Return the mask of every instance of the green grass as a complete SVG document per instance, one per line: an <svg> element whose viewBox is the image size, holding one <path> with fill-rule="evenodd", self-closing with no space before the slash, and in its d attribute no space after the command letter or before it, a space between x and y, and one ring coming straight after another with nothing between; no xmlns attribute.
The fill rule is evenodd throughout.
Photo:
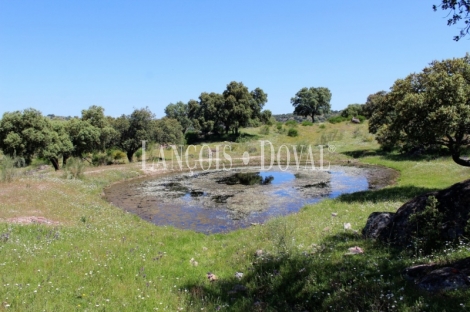
<svg viewBox="0 0 470 312"><path fill-rule="evenodd" d="M168 227L157 227L111 205L100 196L106 185L140 175L138 164L89 168L83 180L65 180L52 171L42 175L24 176L9 183L0 183L0 217L5 219L18 216L39 215L61 223L57 226L0 223L0 309L15 311L199 311L379 311L463 311L470 306L469 291L461 291L433 294L419 292L399 274L406 266L433 261L442 262L470 256L470 247L466 242L426 256L409 251L396 250L361 238L358 234L343 229L343 223L351 223L353 230L361 231L369 214L375 211L394 211L408 199L423 192L443 188L469 177L470 170L457 165L447 158L416 161L377 155L377 143L353 135L357 127L366 134L366 125L339 123L322 129L316 124L310 127L298 127L299 136L294 138L274 131L264 137L275 144L319 144L323 133L337 131L343 137L335 143L336 153L324 155L328 162L357 162L390 167L401 172L397 184L381 190L346 195L305 207L298 213L272 220L263 225L224 234L207 235ZM241 155L246 148L256 148L257 142L232 143L235 154ZM365 254L352 256L346 255L347 249L355 246L363 247ZM206 278L207 271L216 274L219 280L211 283ZM259 135L259 128L243 130L249 135ZM236 271L245 273L240 281L235 276ZM264 250L261 257L255 256L256 250ZM199 263L196 267L189 262L192 258ZM199 154L200 146L193 152Z"/></svg>

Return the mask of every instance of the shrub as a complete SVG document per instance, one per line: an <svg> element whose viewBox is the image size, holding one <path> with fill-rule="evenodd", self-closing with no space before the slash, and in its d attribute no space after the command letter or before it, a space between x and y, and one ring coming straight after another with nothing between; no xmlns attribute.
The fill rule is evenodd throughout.
<svg viewBox="0 0 470 312"><path fill-rule="evenodd" d="M96 153L92 155L92 164L96 166L113 164L112 163L112 157L106 153Z"/></svg>
<svg viewBox="0 0 470 312"><path fill-rule="evenodd" d="M7 156L3 156L3 157L0 162L0 181L5 182L10 182L12 181L15 174L15 161L11 158Z"/></svg>
<svg viewBox="0 0 470 312"><path fill-rule="evenodd" d="M268 135L270 131L269 126L265 125L266 126L261 127L259 131L260 134L264 135Z"/></svg>
<svg viewBox="0 0 470 312"><path fill-rule="evenodd" d="M80 179L83 177L83 173L85 168L85 164L84 163L81 159L77 158L70 158L67 162L67 163L64 169L65 171L65 178L68 179Z"/></svg>
<svg viewBox="0 0 470 312"><path fill-rule="evenodd" d="M115 151L114 151L112 155L113 159L116 163L124 163L127 158L127 155L123 151L117 150Z"/></svg>
<svg viewBox="0 0 470 312"><path fill-rule="evenodd" d="M313 124L313 122L306 120L305 120L301 123L303 127L304 126L312 126Z"/></svg>
<svg viewBox="0 0 470 312"><path fill-rule="evenodd" d="M289 127L296 127L298 125L297 121L293 120L289 120L285 122L285 125Z"/></svg>
<svg viewBox="0 0 470 312"><path fill-rule="evenodd" d="M289 128L287 135L291 137L297 137L298 135L298 130L296 129L291 128L290 130Z"/></svg>
<svg viewBox="0 0 470 312"><path fill-rule="evenodd" d="M409 216L409 222L415 226L415 230L413 232L413 236L415 251L423 251L427 253L442 246L444 242L442 241L441 234L441 229L443 229L444 214L437 209L439 202L434 196L429 196L427 199L427 203L425 209Z"/></svg>
<svg viewBox="0 0 470 312"><path fill-rule="evenodd" d="M324 124L322 124L318 127L321 129L325 129L326 127L326 125Z"/></svg>
<svg viewBox="0 0 470 312"><path fill-rule="evenodd" d="M339 123L344 121L348 120L348 118L340 116L336 116L329 118L328 121L329 122L333 124Z"/></svg>

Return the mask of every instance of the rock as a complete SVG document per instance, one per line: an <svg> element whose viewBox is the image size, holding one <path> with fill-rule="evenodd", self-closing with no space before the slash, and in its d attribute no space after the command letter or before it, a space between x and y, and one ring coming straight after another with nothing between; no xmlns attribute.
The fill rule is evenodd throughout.
<svg viewBox="0 0 470 312"><path fill-rule="evenodd" d="M379 215L384 213L376 212L371 214L362 233L367 237L377 238L382 241L388 242L393 245L405 247L412 246L416 230L416 224L410 221L410 215L419 213L426 209L429 197L433 196L438 200L437 209L442 216L442 228L436 228L441 241L454 241L465 233L465 228L470 216L470 179L456 184L448 188L440 191L427 193L416 197L406 203L398 209L396 213L390 215L390 222L387 223L385 215L381 217L385 220L379 222L373 220Z"/></svg>
<svg viewBox="0 0 470 312"><path fill-rule="evenodd" d="M198 266L198 262L194 260L196 259L192 258L190 260L190 264L193 266Z"/></svg>
<svg viewBox="0 0 470 312"><path fill-rule="evenodd" d="M258 250L255 252L255 256L260 257L263 255L263 250Z"/></svg>
<svg viewBox="0 0 470 312"><path fill-rule="evenodd" d="M209 272L208 274L207 272L207 277L210 282L213 282L219 279L218 278L215 274Z"/></svg>
<svg viewBox="0 0 470 312"><path fill-rule="evenodd" d="M347 255L351 255L360 254L364 253L363 249L357 246L353 247L352 247L348 249L349 253L348 251Z"/></svg>
<svg viewBox="0 0 470 312"><path fill-rule="evenodd" d="M432 271L433 271L438 267L435 265L427 264L423 264L421 265L417 265L407 268L402 272L402 276L407 280L410 281L414 281L414 282L422 278L427 274Z"/></svg>
<svg viewBox="0 0 470 312"><path fill-rule="evenodd" d="M451 267L445 267L443 268L434 270L427 274L421 279L418 281L417 286L421 289L431 292L451 290L466 288L470 285L470 281L467 276L467 275L463 273L455 268Z"/></svg>
<svg viewBox="0 0 470 312"><path fill-rule="evenodd" d="M239 279L239 280L242 279L244 274L241 272L236 272L235 275L235 277Z"/></svg>
<svg viewBox="0 0 470 312"><path fill-rule="evenodd" d="M337 215L337 213L332 213L331 215L334 217L338 216Z"/></svg>
<svg viewBox="0 0 470 312"><path fill-rule="evenodd" d="M386 212L373 212L368 218L366 225L361 233L365 236L363 237L369 238L376 239L384 228L389 225L393 218L394 213Z"/></svg>
<svg viewBox="0 0 470 312"><path fill-rule="evenodd" d="M344 230L351 230L351 224L349 223L344 223Z"/></svg>
<svg viewBox="0 0 470 312"><path fill-rule="evenodd" d="M430 292L434 292L467 288L470 284L470 280L468 276L470 269L470 257L443 265L429 264L416 265L405 269L402 273L403 277L407 280L414 283L419 288Z"/></svg>
<svg viewBox="0 0 470 312"><path fill-rule="evenodd" d="M358 124L360 123L360 120L354 117L351 119L351 122Z"/></svg>

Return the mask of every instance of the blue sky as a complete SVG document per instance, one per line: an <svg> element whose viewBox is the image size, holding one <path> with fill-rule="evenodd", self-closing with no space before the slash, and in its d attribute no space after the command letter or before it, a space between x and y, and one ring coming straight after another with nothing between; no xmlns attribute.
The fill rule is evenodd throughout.
<svg viewBox="0 0 470 312"><path fill-rule="evenodd" d="M230 81L242 81L250 90L260 86L269 96L265 108L276 114L293 112L290 99L302 87L328 87L332 93L332 109L339 110L352 103L364 103L369 94L389 89L395 80L423 69L430 61L464 56L470 46L467 37L456 43L452 39L459 31L458 27L447 27L445 11L433 12L432 7L439 0L421 1L397 0L393 1L351 0L329 1L175 1L86 1L42 1L1 0L0 5L0 113L33 107L47 114L79 116L82 110L92 105L104 106L106 115L130 114L134 109L148 106L160 119L167 104L198 98L200 92L222 92Z"/></svg>

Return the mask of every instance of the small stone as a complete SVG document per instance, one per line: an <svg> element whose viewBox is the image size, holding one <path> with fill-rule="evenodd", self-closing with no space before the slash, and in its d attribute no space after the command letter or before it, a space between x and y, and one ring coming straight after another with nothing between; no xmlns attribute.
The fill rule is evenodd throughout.
<svg viewBox="0 0 470 312"><path fill-rule="evenodd" d="M329 231L330 231L330 227L326 227L322 230L326 232Z"/></svg>
<svg viewBox="0 0 470 312"><path fill-rule="evenodd" d="M357 246L353 247L352 247L348 249L349 251L350 252L346 254L352 254L350 255L356 254L360 254L364 253L363 249Z"/></svg>
<svg viewBox="0 0 470 312"><path fill-rule="evenodd" d="M255 256L260 257L263 255L263 250L259 249L260 250L256 250L255 255Z"/></svg>
<svg viewBox="0 0 470 312"><path fill-rule="evenodd" d="M244 274L241 272L236 272L235 275L235 277L239 279L239 280L242 279Z"/></svg>
<svg viewBox="0 0 470 312"><path fill-rule="evenodd" d="M209 249L206 247L201 248L204 250L202 251L207 251Z"/></svg>
<svg viewBox="0 0 470 312"><path fill-rule="evenodd" d="M198 262L193 259L195 258L191 258L190 263L192 266L198 266Z"/></svg>
<svg viewBox="0 0 470 312"><path fill-rule="evenodd" d="M351 230L351 224L349 223L344 223L344 230Z"/></svg>
<svg viewBox="0 0 470 312"><path fill-rule="evenodd" d="M334 217L335 217L339 214L335 213L330 214Z"/></svg>
<svg viewBox="0 0 470 312"><path fill-rule="evenodd" d="M209 272L208 274L207 272L207 277L211 283L212 282L213 282L219 279L218 278L215 274Z"/></svg>

